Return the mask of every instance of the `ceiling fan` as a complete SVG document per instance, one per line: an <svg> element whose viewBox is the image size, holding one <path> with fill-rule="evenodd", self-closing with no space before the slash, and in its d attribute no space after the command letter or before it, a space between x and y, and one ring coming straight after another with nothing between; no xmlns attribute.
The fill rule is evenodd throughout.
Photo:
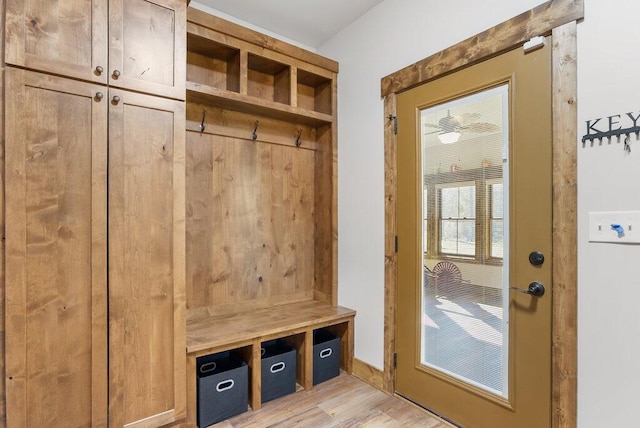
<svg viewBox="0 0 640 428"><path fill-rule="evenodd" d="M439 120L437 124L426 123L424 127L431 128L437 128L438 130L425 133L430 134L438 133L439 140L444 144L457 142L462 133L479 133L496 132L500 130L500 126L487 122L478 122L474 121L481 117L480 113L467 113L457 116L451 116L449 109L447 115Z"/></svg>

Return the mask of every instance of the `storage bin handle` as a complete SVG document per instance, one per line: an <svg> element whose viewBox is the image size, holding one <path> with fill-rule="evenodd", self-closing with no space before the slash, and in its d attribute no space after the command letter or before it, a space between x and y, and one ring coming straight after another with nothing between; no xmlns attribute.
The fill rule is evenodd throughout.
<svg viewBox="0 0 640 428"><path fill-rule="evenodd" d="M270 372L273 373L275 373L280 372L284 370L286 366L284 362L280 362L273 364L270 368Z"/></svg>
<svg viewBox="0 0 640 428"><path fill-rule="evenodd" d="M219 392L227 391L233 387L235 383L233 379L229 379L224 381L219 382L216 386L216 391Z"/></svg>
<svg viewBox="0 0 640 428"><path fill-rule="evenodd" d="M207 362L209 363L205 363L200 366L200 373L203 374L209 373L212 372L216 369L216 362Z"/></svg>
<svg viewBox="0 0 640 428"><path fill-rule="evenodd" d="M319 355L322 359L326 358L332 355L332 350L331 348L327 348L323 350L321 350Z"/></svg>

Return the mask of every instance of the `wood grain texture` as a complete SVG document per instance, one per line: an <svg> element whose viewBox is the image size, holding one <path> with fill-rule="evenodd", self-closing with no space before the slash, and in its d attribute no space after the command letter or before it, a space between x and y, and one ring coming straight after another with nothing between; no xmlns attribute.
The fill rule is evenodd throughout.
<svg viewBox="0 0 640 428"><path fill-rule="evenodd" d="M0 111L0 426L6 426L5 385L5 85L4 40L5 20L0 18L0 56L1 60L0 75ZM5 0L0 0L0 10L5 10Z"/></svg>
<svg viewBox="0 0 640 428"><path fill-rule="evenodd" d="M553 91L553 265L561 268L553 269L553 371L552 426L558 428L577 426L577 250L577 60L576 22L571 22L553 30L552 37Z"/></svg>
<svg viewBox="0 0 640 428"><path fill-rule="evenodd" d="M6 63L99 83L107 83L107 8L108 0L76 0L64 1L38 0L26 2L22 0L6 0ZM105 73L97 73L94 69L98 66L103 67Z"/></svg>
<svg viewBox="0 0 640 428"><path fill-rule="evenodd" d="M316 75L307 71L296 69L296 75L293 81L297 83L296 93L297 105L308 110L316 111L330 115L333 110L333 90L332 79Z"/></svg>
<svg viewBox="0 0 640 428"><path fill-rule="evenodd" d="M187 118L186 129L188 133L195 132L194 141L198 141L197 136L201 133L200 129L204 113L204 122L205 128L202 133L209 135L223 136L250 140L255 125L255 121L259 119L259 126L255 143L265 143L286 146L295 150L317 150L319 145L316 139L316 128L312 126L283 120L273 119L262 116L258 118L253 114L228 110L221 107L189 102L187 106ZM296 140L300 131L299 139L300 147L296 148Z"/></svg>
<svg viewBox="0 0 640 428"><path fill-rule="evenodd" d="M384 378L384 374L382 370L377 369L363 361L354 357L353 362L353 375L376 388L382 391L387 392L385 389Z"/></svg>
<svg viewBox="0 0 640 428"><path fill-rule="evenodd" d="M297 381L305 390L313 389L313 329L326 328L341 338L341 367L348 373L352 372L353 349L353 320L356 312L345 308L332 306L315 301L308 301L251 311L228 313L218 313L215 307L193 309L188 311L187 319L188 385L188 423L193 424L195 420L196 404L195 359L200 356L228 350L238 350L248 364L251 374L249 389L249 397L251 408L255 411L261 409L261 344L265 341L278 338L283 338L297 349Z"/></svg>
<svg viewBox="0 0 640 428"><path fill-rule="evenodd" d="M7 426L41 426L64 427L71 419L79 425L105 426L107 413L107 368L106 199L107 103L93 98L100 86L11 68L7 73L7 123L11 123L6 136L6 168L11 172L6 177L6 252L6 342Z"/></svg>
<svg viewBox="0 0 640 428"><path fill-rule="evenodd" d="M213 29L222 34L231 36L245 41L255 45L261 48L265 48L280 53L301 59L305 61L323 68L336 72L338 71L338 63L334 61L298 47L246 28L209 14L192 8L188 8L187 19L191 22L198 24L200 26Z"/></svg>
<svg viewBox="0 0 640 428"><path fill-rule="evenodd" d="M311 110L307 110L302 108L295 108L288 105L271 100L259 98L257 92L252 92L252 95L245 95L232 92L226 91L210 86L188 81L186 84L187 92L187 101L198 103L211 105L227 109L269 118L314 126L331 123L334 119L331 115Z"/></svg>
<svg viewBox="0 0 640 428"><path fill-rule="evenodd" d="M184 103L111 89L110 100L117 96L120 100L110 102L109 193L109 276L110 284L109 295L110 427L160 425L185 416L185 305L184 282L185 275L184 226Z"/></svg>
<svg viewBox="0 0 640 428"><path fill-rule="evenodd" d="M316 299L331 304L337 304L337 160L337 149L336 130L335 126L323 126L316 129L320 149L315 152L315 199L314 203L315 211L323 214L316 216L315 228L314 289Z"/></svg>
<svg viewBox="0 0 640 428"><path fill-rule="evenodd" d="M255 310L248 312L240 312L219 314L214 307L192 309L187 312L187 353L197 353L205 350L215 352L244 346L257 338L264 340L301 333L310 327L317 328L346 322L355 316L354 310L310 300L309 301L279 305L274 307Z"/></svg>
<svg viewBox="0 0 640 428"><path fill-rule="evenodd" d="M239 92L240 70L240 49L230 47L187 32L187 80L198 82L221 89L230 91Z"/></svg>
<svg viewBox="0 0 640 428"><path fill-rule="evenodd" d="M109 70L105 72L109 77L109 86L133 90L178 99L185 100L186 62L186 5L183 0L110 0L109 5Z"/></svg>
<svg viewBox="0 0 640 428"><path fill-rule="evenodd" d="M189 132L187 147L187 288L189 308L236 303L259 300L286 302L290 299L299 301L301 295L310 298L313 292L314 270L314 152L294 148Z"/></svg>
<svg viewBox="0 0 640 428"><path fill-rule="evenodd" d="M389 393L395 392L395 379L394 356L396 348L395 331L396 316L397 270L397 253L395 249L395 240L397 235L396 220L397 178L397 136L395 132L395 122L393 118L397 117L396 104L396 94L390 94L384 98L384 114L385 180L385 311L384 334L384 369L383 390Z"/></svg>
<svg viewBox="0 0 640 428"><path fill-rule="evenodd" d="M582 19L584 15L584 0L551 0L519 15L492 28L469 38L455 45L417 62L383 78L381 82L381 96L384 97L392 93L397 93L434 79L445 74L500 54L526 41L535 36L549 34L553 28L557 27L569 22Z"/></svg>
<svg viewBox="0 0 640 428"><path fill-rule="evenodd" d="M215 28L204 26L194 22L187 21L187 33L189 36L189 40L193 41L193 35L231 48L240 50L241 61L241 69L247 70L249 67L243 63L243 56L247 56L247 61L249 54L264 58L270 61L285 64L328 78L337 73L331 69L317 65L312 61L307 61L303 58L295 55L285 54L244 40L240 37L232 34L228 34Z"/></svg>
<svg viewBox="0 0 640 428"><path fill-rule="evenodd" d="M451 426L442 420L402 399L384 394L355 377L342 373L340 376L318 385L311 390L298 392L267 403L258 411L249 411L213 426L217 428L252 427L276 427L280 428L299 427L396 427L446 428Z"/></svg>
<svg viewBox="0 0 640 428"><path fill-rule="evenodd" d="M255 97L288 105L290 104L291 77L290 70L290 66L279 62L269 60L261 56L255 55L250 53L248 57L248 69L247 73L248 83L248 95Z"/></svg>

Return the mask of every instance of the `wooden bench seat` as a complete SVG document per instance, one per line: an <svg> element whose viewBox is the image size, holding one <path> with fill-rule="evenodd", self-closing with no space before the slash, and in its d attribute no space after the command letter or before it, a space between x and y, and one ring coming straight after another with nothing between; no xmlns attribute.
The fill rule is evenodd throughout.
<svg viewBox="0 0 640 428"><path fill-rule="evenodd" d="M188 412L189 422L195 421L196 403L196 358L203 355L229 350L236 350L244 356L251 368L250 403L253 410L258 410L261 406L261 342L278 338L284 339L297 349L297 381L304 389L311 389L313 385L313 330L325 327L341 338L341 368L351 374L353 355L353 326L355 310L311 300L247 311L228 313L220 313L214 308L198 308L187 311L187 352Z"/></svg>

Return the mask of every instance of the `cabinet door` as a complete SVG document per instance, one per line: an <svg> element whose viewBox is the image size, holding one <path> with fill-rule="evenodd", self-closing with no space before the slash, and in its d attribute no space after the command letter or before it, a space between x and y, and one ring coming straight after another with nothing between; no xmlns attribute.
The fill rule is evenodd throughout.
<svg viewBox="0 0 640 428"><path fill-rule="evenodd" d="M96 94L105 90L100 86L17 69L7 69L6 130L6 393L7 427L30 427L107 426L107 329L106 238L107 100Z"/></svg>
<svg viewBox="0 0 640 428"><path fill-rule="evenodd" d="M185 296L184 161L185 119L184 103L176 101L118 90L110 89L109 138L109 333L110 427L159 426L183 418L185 414L186 379L185 375L186 353Z"/></svg>
<svg viewBox="0 0 640 428"><path fill-rule="evenodd" d="M107 0L6 0L6 54L5 58L7 63L37 70L100 83L106 83L108 71L107 56L107 25L108 21Z"/></svg>
<svg viewBox="0 0 640 428"><path fill-rule="evenodd" d="M109 0L109 32L110 36L109 57L109 85L177 99L185 100L186 60L186 2L182 0Z"/></svg>

